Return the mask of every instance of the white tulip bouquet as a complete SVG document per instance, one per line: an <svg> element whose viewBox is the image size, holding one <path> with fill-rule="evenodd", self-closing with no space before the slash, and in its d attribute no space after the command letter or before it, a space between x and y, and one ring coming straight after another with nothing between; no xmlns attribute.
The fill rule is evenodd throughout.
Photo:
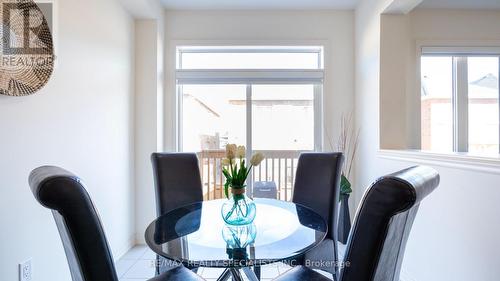
<svg viewBox="0 0 500 281"><path fill-rule="evenodd" d="M233 195L235 195L235 199L236 201L238 197L237 195L241 195L245 193L245 183L247 178L253 167L259 166L265 157L262 153L257 153L252 156L250 162L250 166L246 166L246 150L245 146L238 146L235 144L228 144L226 147L226 158L222 160L223 168L222 170L226 180L224 188L226 198L229 198L229 187L231 187Z"/></svg>
<svg viewBox="0 0 500 281"><path fill-rule="evenodd" d="M253 167L259 166L265 156L261 153L257 153L251 157L250 166L247 166L246 161L246 148L243 146L238 146L234 144L230 144L226 146L226 158L222 160L223 168L223 173L226 179L224 187L225 194L228 199L222 206L221 213L224 220L227 224L234 225L246 225L252 223L256 214L256 205L251 199L246 196L245 191L245 182ZM229 189L231 187L232 199L229 196Z"/></svg>

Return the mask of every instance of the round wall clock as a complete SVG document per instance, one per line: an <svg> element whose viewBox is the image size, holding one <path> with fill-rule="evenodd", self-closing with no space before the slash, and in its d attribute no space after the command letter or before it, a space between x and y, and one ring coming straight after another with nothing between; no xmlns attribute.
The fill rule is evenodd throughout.
<svg viewBox="0 0 500 281"><path fill-rule="evenodd" d="M31 0L0 0L0 6L2 46L0 57L0 94L10 96L24 96L34 94L46 84L50 78L54 68L54 54L52 34L45 18L39 7Z"/></svg>

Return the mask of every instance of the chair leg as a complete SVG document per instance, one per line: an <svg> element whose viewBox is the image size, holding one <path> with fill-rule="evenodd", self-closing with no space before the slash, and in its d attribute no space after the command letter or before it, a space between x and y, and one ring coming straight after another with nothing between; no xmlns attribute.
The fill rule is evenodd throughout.
<svg viewBox="0 0 500 281"><path fill-rule="evenodd" d="M259 266L254 266L254 272L257 279L260 280L261 278L261 267Z"/></svg>
<svg viewBox="0 0 500 281"><path fill-rule="evenodd" d="M217 280L218 281L225 281L229 280L229 279L231 276L231 272L230 270L226 268L222 274L222 276L221 274Z"/></svg>
<svg viewBox="0 0 500 281"><path fill-rule="evenodd" d="M249 280L250 281L259 281L260 279L260 266L255 266L253 272L252 269L248 267L242 268L242 270ZM258 270L258 275L257 273Z"/></svg>
<svg viewBox="0 0 500 281"><path fill-rule="evenodd" d="M243 281L243 278L239 270L240 269L235 268L231 268L228 270L230 270L232 277L232 281Z"/></svg>

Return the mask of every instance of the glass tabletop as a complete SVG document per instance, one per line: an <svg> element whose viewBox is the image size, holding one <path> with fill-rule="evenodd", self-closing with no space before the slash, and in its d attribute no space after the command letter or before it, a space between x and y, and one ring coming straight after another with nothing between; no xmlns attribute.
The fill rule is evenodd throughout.
<svg viewBox="0 0 500 281"><path fill-rule="evenodd" d="M180 262L191 267L197 266L208 267L242 267L266 264L290 259L306 252L321 242L325 237L327 230L327 225L322 217L307 207L288 202L269 199L256 199L257 214L253 223L246 226L230 226L225 224L221 215L221 207L224 200L207 201L181 207L161 216L150 224L146 231L145 236L147 244L155 253L168 259Z"/></svg>

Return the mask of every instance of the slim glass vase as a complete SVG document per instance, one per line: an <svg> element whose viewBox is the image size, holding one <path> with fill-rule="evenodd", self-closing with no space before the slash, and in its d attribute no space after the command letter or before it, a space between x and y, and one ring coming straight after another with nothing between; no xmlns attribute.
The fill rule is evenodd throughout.
<svg viewBox="0 0 500 281"><path fill-rule="evenodd" d="M338 241L342 243L343 244L347 244L347 242L349 235L351 227L351 223L349 207L349 195L347 195L342 198L340 205L340 209L338 223Z"/></svg>

